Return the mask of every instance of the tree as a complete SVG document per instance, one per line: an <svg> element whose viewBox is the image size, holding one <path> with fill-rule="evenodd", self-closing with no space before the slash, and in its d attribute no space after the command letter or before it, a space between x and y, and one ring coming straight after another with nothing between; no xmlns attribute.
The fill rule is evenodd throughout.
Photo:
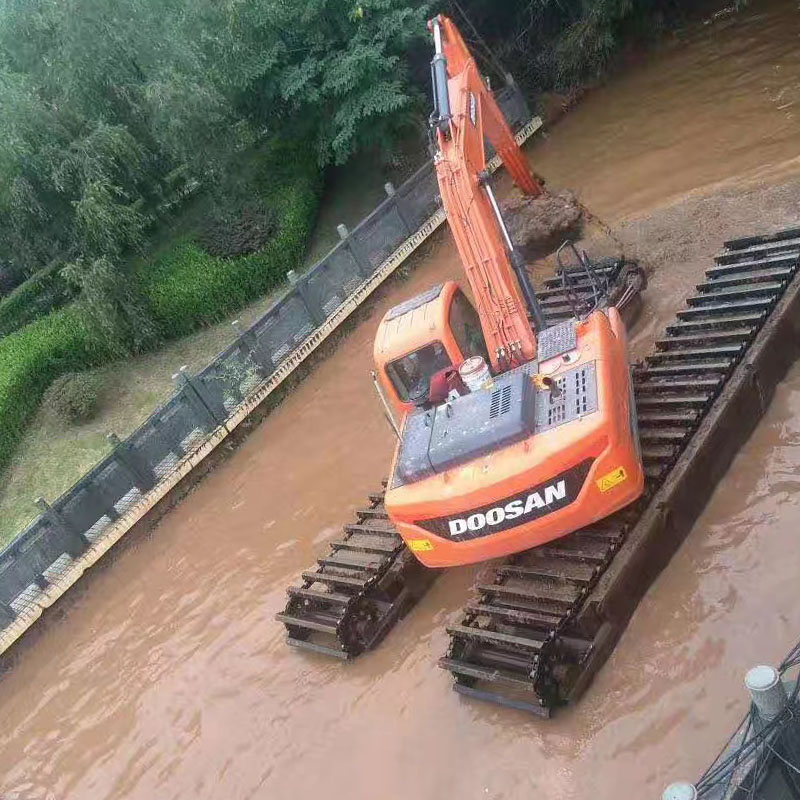
<svg viewBox="0 0 800 800"><path fill-rule="evenodd" d="M366 146L390 146L391 136L406 123L419 94L407 79L406 48L425 34L424 6L414 0L297 0L132 0L122 4L109 0L0 0L0 258L16 275L30 274L55 259L107 259L114 263L143 240L148 225L179 203L189 185L219 186L239 153L266 137L308 140L310 156L321 165L344 161Z"/></svg>
<svg viewBox="0 0 800 800"><path fill-rule="evenodd" d="M64 267L62 274L82 292L80 302L85 312L80 316L81 324L85 326L88 336L101 342L105 349L118 356L141 352L151 347L158 339L156 326L147 312L141 299L132 289L129 282L106 257L92 260L78 260Z"/></svg>
<svg viewBox="0 0 800 800"><path fill-rule="evenodd" d="M470 44L480 54L486 52L484 42L488 42L502 62L531 93L550 90L565 90L597 77L606 69L610 60L622 43L635 35L649 37L671 17L678 17L690 4L680 0L508 0L503 5L503 13L498 13L498 4L493 0L444 0L444 6L463 27ZM479 38L464 20L462 9L480 33Z"/></svg>

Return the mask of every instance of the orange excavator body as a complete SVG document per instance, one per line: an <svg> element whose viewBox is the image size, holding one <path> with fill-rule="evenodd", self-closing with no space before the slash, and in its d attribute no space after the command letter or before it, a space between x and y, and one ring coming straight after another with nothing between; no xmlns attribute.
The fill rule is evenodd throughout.
<svg viewBox="0 0 800 800"><path fill-rule="evenodd" d="M501 218L485 174L484 135L489 139L521 189L532 196L542 191L452 21L440 15L431 22L442 76L446 64L447 92L439 81L435 127L438 151L434 160L442 198L475 304L451 281L388 311L379 326L374 349L377 380L389 405L401 416L400 436L385 497L386 510L407 545L425 566L440 567L479 562L538 546L604 518L634 501L643 492L644 480L635 421L625 327L615 307L600 307L583 316L546 329ZM470 390L454 375L455 369L477 355L491 363L492 376ZM427 396L434 379L447 377L451 392L434 402Z"/></svg>

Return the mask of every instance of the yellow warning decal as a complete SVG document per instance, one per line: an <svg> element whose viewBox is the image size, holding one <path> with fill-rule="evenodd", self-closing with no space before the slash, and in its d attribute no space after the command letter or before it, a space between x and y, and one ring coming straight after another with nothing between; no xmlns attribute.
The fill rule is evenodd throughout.
<svg viewBox="0 0 800 800"><path fill-rule="evenodd" d="M625 481L628 477L624 467L619 467L606 474L596 481L597 486L601 492L606 492Z"/></svg>
<svg viewBox="0 0 800 800"><path fill-rule="evenodd" d="M430 540L424 539L410 539L407 543L411 551L430 551L434 549L434 547Z"/></svg>

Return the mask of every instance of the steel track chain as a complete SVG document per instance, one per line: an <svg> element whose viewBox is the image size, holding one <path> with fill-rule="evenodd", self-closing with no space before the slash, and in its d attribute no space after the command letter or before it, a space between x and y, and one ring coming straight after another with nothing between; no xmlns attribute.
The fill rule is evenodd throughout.
<svg viewBox="0 0 800 800"><path fill-rule="evenodd" d="M800 257L800 229L764 237L753 237L726 243L726 250L716 257L714 265L652 351L632 372L646 485L642 500L607 519L538 548L514 555L495 568L493 577L477 586L477 598L466 606L457 624L447 627L452 641L439 665L454 675L454 688L462 694L548 716L551 708L562 702L579 679L593 648L595 631L581 631L576 622L583 605L689 442L796 274ZM548 280L539 296L549 322L558 322L572 315L559 277Z"/></svg>

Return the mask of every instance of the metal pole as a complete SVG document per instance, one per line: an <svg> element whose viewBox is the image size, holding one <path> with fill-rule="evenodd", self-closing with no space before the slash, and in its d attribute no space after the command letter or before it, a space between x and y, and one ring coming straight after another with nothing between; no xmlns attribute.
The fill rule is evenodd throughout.
<svg viewBox="0 0 800 800"><path fill-rule="evenodd" d="M434 18L432 22L433 27L433 31L435 50L436 55L442 55L442 42L440 24L438 18Z"/></svg>
<svg viewBox="0 0 800 800"><path fill-rule="evenodd" d="M688 782L680 781L669 785L662 794L662 800L696 800L698 796L697 790L694 785Z"/></svg>
<svg viewBox="0 0 800 800"><path fill-rule="evenodd" d="M499 225L507 246L509 250L513 250L514 246L504 221L501 214L499 206L497 202L490 184L486 180L483 184L489 200Z"/></svg>
<svg viewBox="0 0 800 800"><path fill-rule="evenodd" d="M451 116L448 86L446 58L443 53L441 30L438 18L433 18L432 24L435 48L435 54L431 62L433 88L435 112L438 116L437 122L439 126L445 128Z"/></svg>
<svg viewBox="0 0 800 800"><path fill-rule="evenodd" d="M401 435L387 400L378 381L377 372L373 370L371 374L376 392L383 405L385 416L397 439L401 441Z"/></svg>
<svg viewBox="0 0 800 800"><path fill-rule="evenodd" d="M539 333L547 328L546 320L527 273L525 260L521 253L514 245L504 221L486 173L483 172L481 181L486 193L509 251L510 262L519 283L525 300L534 322L535 331Z"/></svg>
<svg viewBox="0 0 800 800"><path fill-rule="evenodd" d="M781 715L785 708L788 701L786 689L781 681L778 671L771 666L759 665L749 670L745 677L745 685L760 716L766 723Z"/></svg>

